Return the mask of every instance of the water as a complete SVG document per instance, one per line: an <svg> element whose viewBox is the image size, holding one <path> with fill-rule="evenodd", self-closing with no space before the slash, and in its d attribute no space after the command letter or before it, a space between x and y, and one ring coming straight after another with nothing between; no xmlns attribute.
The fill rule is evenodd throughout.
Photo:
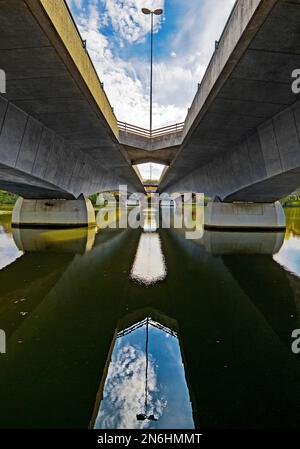
<svg viewBox="0 0 300 449"><path fill-rule="evenodd" d="M204 237L196 241L186 240L182 230L160 229L147 222L144 230L93 229L63 230L11 230L9 214L0 215L0 328L6 331L8 352L0 355L0 427L25 428L57 427L78 428L229 428L300 427L300 373L299 356L291 352L291 332L300 327L300 208L286 209L287 233L235 233L205 232Z"/></svg>

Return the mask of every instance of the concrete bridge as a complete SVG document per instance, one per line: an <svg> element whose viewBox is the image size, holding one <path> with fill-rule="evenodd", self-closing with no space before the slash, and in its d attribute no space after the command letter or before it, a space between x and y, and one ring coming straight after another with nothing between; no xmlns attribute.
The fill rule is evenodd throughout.
<svg viewBox="0 0 300 449"><path fill-rule="evenodd" d="M145 130L118 122L110 105L83 42L65 2L60 0L1 0L0 5L0 68L6 72L8 92L0 97L0 188L22 195L17 205L13 219L14 225L55 224L83 225L86 221L93 223L93 213L85 197L96 192L116 189L121 184L126 184L131 192L145 190L132 165L144 162L160 162L170 167L164 171L159 187L160 192L204 192L222 202L210 205L208 226L221 225L225 215L235 218L226 221L226 226L242 227L250 221L254 227L284 227L283 215L279 207L270 205L299 187L300 157L300 98L291 89L293 70L300 68L300 0L237 0L184 123L159 130L151 135ZM74 218L66 220L65 211ZM254 208L248 202L261 204ZM235 202L244 202L236 209Z"/></svg>
<svg viewBox="0 0 300 449"><path fill-rule="evenodd" d="M41 198L40 213L48 207L43 200L64 199L75 200L81 195L87 195L100 191L117 189L120 184L126 184L131 191L144 191L141 183L131 165L125 152L119 143L117 121L70 13L64 1L59 0L5 0L0 2L0 67L5 71L7 80L6 93L0 97L0 188L16 193L27 199L27 209L29 205L28 199L32 200L35 208ZM52 202L49 210L53 211L58 203ZM84 222L86 218L84 213L77 224ZM85 201L80 201L80 208L85 209ZM60 202L60 212L64 211ZM78 204L73 202L71 209Z"/></svg>

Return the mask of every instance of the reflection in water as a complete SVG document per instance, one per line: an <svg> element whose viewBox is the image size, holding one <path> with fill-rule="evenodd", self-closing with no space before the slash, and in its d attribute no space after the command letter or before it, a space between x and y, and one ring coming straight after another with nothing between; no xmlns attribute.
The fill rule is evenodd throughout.
<svg viewBox="0 0 300 449"><path fill-rule="evenodd" d="M186 428L296 428L300 426L300 373L299 356L291 353L291 331L300 327L300 279L295 273L300 273L299 244L300 212L286 210L288 228L282 248L282 234L206 232L200 240L186 240L181 229L158 229L148 211L144 216L144 230L104 229L94 236L61 231L20 232L15 238L25 254L0 270L0 328L6 330L8 350L6 355L0 357L0 385L6 385L0 392L0 427L77 428L95 427ZM139 239L144 236L157 236L159 244L158 259L162 263L161 242L168 268L168 275L162 283L148 289L129 279L133 261L137 262ZM0 217L6 236L1 242L1 252L13 247L14 255L22 254L14 245L9 224ZM146 266L138 271L144 280L150 268ZM141 251L147 260L147 243ZM155 272L152 278L156 279L160 276Z"/></svg>
<svg viewBox="0 0 300 449"><path fill-rule="evenodd" d="M285 208L286 222L286 231L285 240L282 248L280 252L274 256L274 260L280 264L292 273L300 276L300 242L299 238L300 234L300 208Z"/></svg>
<svg viewBox="0 0 300 449"><path fill-rule="evenodd" d="M0 270L13 262L24 253L17 248L14 242L10 231L11 231L10 223L11 219L11 214L0 214Z"/></svg>
<svg viewBox="0 0 300 449"><path fill-rule="evenodd" d="M21 250L26 252L43 251L65 252L76 253L84 253L92 249L94 243L96 232L96 227L83 227L85 228L65 229L54 230L52 229L38 229L16 228L12 229L13 236L16 246Z"/></svg>
<svg viewBox="0 0 300 449"><path fill-rule="evenodd" d="M100 404L96 404L96 417L94 428L99 429L107 429L118 428L122 429L145 428L194 428L191 404L189 398L177 335L174 331L147 317L146 319L118 333L115 343L104 387L103 398Z"/></svg>
<svg viewBox="0 0 300 449"><path fill-rule="evenodd" d="M143 231L141 235L131 273L131 278L139 283L149 286L165 279L167 272L164 257L162 252L159 234L157 231L157 214L156 210L146 209L143 212Z"/></svg>
<svg viewBox="0 0 300 449"><path fill-rule="evenodd" d="M202 241L207 251L212 254L256 254L268 254L270 255L278 253L284 241L284 232L252 232L248 233L244 232L232 232L210 231L205 231Z"/></svg>

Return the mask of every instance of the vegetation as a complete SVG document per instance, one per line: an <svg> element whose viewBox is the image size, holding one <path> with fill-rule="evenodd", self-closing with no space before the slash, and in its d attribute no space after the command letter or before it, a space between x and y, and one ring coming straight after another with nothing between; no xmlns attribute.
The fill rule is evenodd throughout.
<svg viewBox="0 0 300 449"><path fill-rule="evenodd" d="M93 206L96 207L100 207L97 204L97 200L99 195L101 195L101 193L97 193L90 195L89 198L92 203ZM106 193L114 196L115 199L118 204L119 200L119 192L104 192ZM107 203L107 201L104 202ZM104 196L105 198L105 193Z"/></svg>
<svg viewBox="0 0 300 449"><path fill-rule="evenodd" d="M284 198L280 201L283 207L300 207L300 193L294 193Z"/></svg>
<svg viewBox="0 0 300 449"><path fill-rule="evenodd" d="M17 195L1 190L0 191L0 205L14 205L18 197Z"/></svg>
<svg viewBox="0 0 300 449"><path fill-rule="evenodd" d="M90 195L89 198L92 203L93 206L97 205L96 204L97 199L98 195L99 194L92 194L94 195Z"/></svg>

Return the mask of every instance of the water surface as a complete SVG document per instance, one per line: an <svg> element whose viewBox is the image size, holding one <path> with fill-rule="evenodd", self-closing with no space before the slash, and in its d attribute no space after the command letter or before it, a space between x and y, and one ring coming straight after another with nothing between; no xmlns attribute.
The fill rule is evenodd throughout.
<svg viewBox="0 0 300 449"><path fill-rule="evenodd" d="M229 428L300 427L300 375L299 356L291 352L291 332L300 326L300 209L286 209L287 233L242 233L206 232L200 240L186 240L183 230L162 229L146 221L143 229L18 230L10 228L10 214L0 214L0 326L7 334L7 354L0 354L0 427L137 428Z"/></svg>

